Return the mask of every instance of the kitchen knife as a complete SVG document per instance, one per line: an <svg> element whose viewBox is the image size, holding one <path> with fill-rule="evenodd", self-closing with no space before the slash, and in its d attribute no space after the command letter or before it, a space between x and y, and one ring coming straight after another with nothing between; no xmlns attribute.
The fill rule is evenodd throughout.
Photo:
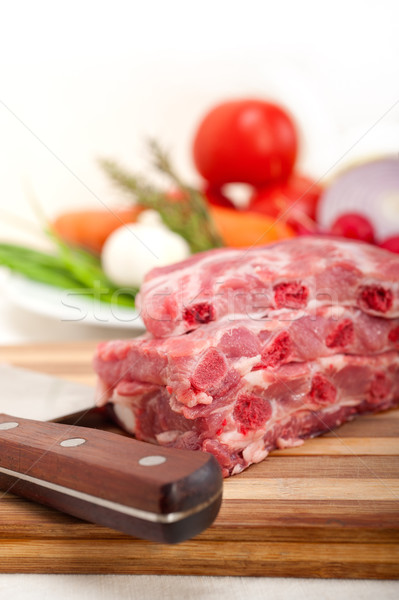
<svg viewBox="0 0 399 600"><path fill-rule="evenodd" d="M212 524L218 513L222 498L222 479L220 467L213 455L207 453L169 448L138 441L133 438L90 427L102 427L107 412L100 409L83 409L84 401L88 407L93 404L94 388L0 364L1 391L0 410L12 406L13 416L0 413L0 489L31 499L85 520L110 527L140 538L166 543L176 543L193 537ZM54 422L44 422L22 417L18 399L26 406L26 399L42 393L51 409L48 396L56 393L55 404L68 408L62 397L70 397L69 405L82 409ZM26 413L31 417L34 410L33 403L29 403ZM38 410L43 414L43 401Z"/></svg>

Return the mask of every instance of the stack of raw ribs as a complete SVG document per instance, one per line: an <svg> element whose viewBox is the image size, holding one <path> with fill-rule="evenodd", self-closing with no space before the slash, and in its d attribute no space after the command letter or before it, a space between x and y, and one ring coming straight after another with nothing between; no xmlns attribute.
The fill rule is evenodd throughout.
<svg viewBox="0 0 399 600"><path fill-rule="evenodd" d="M253 463L263 460L272 449L299 445L306 438L326 432L359 414L387 409L399 403L399 256L367 244L309 236L249 250L221 249L195 255L184 262L150 271L140 293L141 315L149 332L135 339L99 344L94 362L99 378L98 404L111 402L118 422L139 439L173 447L207 451L216 455L225 476L238 473Z"/></svg>

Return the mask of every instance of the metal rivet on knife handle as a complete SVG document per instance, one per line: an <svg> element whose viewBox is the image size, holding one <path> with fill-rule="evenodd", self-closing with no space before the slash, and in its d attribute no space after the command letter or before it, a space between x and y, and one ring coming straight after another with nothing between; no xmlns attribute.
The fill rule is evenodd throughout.
<svg viewBox="0 0 399 600"><path fill-rule="evenodd" d="M149 456L143 457L138 461L140 465L145 466L154 466L162 464L166 461L166 457L158 455L153 455Z"/></svg>
<svg viewBox="0 0 399 600"><path fill-rule="evenodd" d="M85 443L87 441L83 438L69 438L71 439L67 439L60 442L60 445L63 447L72 447L79 446Z"/></svg>
<svg viewBox="0 0 399 600"><path fill-rule="evenodd" d="M15 428L19 426L19 423L15 422L2 422L4 423L0 423L0 430L7 430Z"/></svg>

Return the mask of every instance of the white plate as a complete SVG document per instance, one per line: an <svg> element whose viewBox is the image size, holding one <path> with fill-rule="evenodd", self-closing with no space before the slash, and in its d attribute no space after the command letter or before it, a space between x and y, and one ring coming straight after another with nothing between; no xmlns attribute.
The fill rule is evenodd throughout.
<svg viewBox="0 0 399 600"><path fill-rule="evenodd" d="M101 302L97 300L85 297L80 291L64 290L33 281L16 274L11 274L4 286L9 300L20 307L38 314L53 318L60 321L75 322L94 326L119 328L144 329L144 324L137 310L124 307L120 307Z"/></svg>

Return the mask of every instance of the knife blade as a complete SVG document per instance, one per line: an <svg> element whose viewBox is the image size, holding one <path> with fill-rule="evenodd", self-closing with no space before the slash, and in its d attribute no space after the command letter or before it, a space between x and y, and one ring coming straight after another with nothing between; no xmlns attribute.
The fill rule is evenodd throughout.
<svg viewBox="0 0 399 600"><path fill-rule="evenodd" d="M54 377L0 364L2 391L0 411L12 401L12 415L0 413L0 489L38 502L85 520L109 527L140 538L165 543L177 543L191 538L210 526L218 514L222 498L222 478L220 468L215 458L207 453L156 446L116 433L102 430L107 418L107 410L94 408L94 389L86 385L68 382ZM43 404L52 407L51 399L60 408L73 407L74 413L55 419L54 409L43 409ZM37 414L51 416L52 422L33 419L36 399L38 406Z"/></svg>

